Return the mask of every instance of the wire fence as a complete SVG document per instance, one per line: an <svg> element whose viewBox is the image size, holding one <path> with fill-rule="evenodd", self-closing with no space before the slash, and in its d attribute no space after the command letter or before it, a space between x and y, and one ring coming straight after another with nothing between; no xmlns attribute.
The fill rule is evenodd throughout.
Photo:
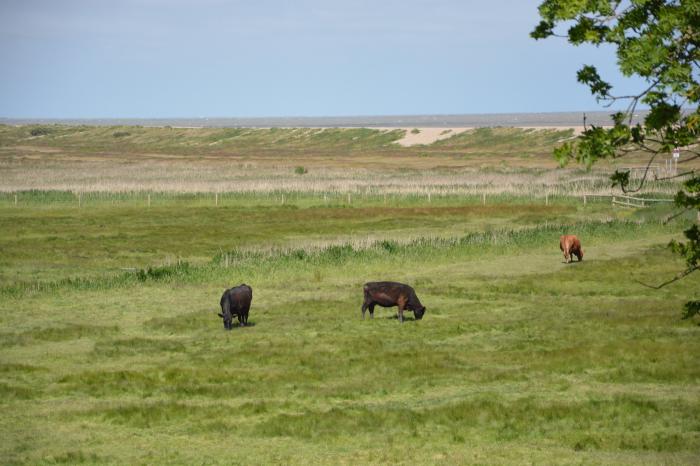
<svg viewBox="0 0 700 466"><path fill-rule="evenodd" d="M517 204L577 204L608 203L614 205L632 207L644 207L655 204L674 202L664 193L648 194L643 197L617 194L587 193L564 194L555 192L516 194L508 192L480 192L458 193L434 191L407 193L380 193L369 191L351 193L337 192L310 193L298 192L276 192L254 193L226 192L178 193L141 191L116 193L110 192L30 191L0 193L0 208L22 207L43 208L71 208L84 209L109 206L118 207L145 208L172 207L180 206L210 208L214 207L259 206L388 206L433 204L442 205L479 204L483 205L508 203Z"/></svg>

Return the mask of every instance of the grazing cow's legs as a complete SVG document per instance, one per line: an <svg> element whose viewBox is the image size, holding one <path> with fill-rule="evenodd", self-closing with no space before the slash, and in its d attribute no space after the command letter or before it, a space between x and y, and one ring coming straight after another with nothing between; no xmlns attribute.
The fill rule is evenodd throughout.
<svg viewBox="0 0 700 466"><path fill-rule="evenodd" d="M398 312L398 316L400 323L403 323L403 313L407 303L407 298L404 296L399 296L398 301L397 299Z"/></svg>
<svg viewBox="0 0 700 466"><path fill-rule="evenodd" d="M364 301L362 307L362 318L364 321L366 312L369 308L370 318L373 319L374 315L374 310L375 304L376 303Z"/></svg>

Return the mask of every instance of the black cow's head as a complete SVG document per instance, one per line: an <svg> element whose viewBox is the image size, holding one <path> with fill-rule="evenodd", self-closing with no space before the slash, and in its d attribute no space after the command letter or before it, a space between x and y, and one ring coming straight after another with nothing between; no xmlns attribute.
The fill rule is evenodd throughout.
<svg viewBox="0 0 700 466"><path fill-rule="evenodd" d="M416 320L421 320L426 311L427 308L423 306L421 306L421 307L415 310L414 311L414 315Z"/></svg>
<svg viewBox="0 0 700 466"><path fill-rule="evenodd" d="M224 325L225 329L230 330L233 328L232 317L230 311L223 310L223 314L218 312L218 316L222 318L223 320Z"/></svg>

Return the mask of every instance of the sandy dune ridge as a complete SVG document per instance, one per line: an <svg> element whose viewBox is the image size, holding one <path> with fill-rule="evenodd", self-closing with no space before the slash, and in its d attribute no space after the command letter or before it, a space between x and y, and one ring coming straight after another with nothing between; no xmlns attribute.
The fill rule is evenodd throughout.
<svg viewBox="0 0 700 466"><path fill-rule="evenodd" d="M428 127L398 128L383 127L375 129L386 130L390 130L403 129L407 131L404 137L396 142L405 147L417 145L428 145L440 140L448 138L466 131L474 129L474 127ZM554 129L557 130L570 129L574 129L574 135L579 135L585 130L583 126L527 126L517 127L521 129L548 130Z"/></svg>

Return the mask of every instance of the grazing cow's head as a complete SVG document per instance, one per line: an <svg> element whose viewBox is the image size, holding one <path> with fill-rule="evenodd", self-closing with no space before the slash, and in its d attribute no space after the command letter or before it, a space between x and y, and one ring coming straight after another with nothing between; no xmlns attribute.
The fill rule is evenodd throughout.
<svg viewBox="0 0 700 466"><path fill-rule="evenodd" d="M224 325L225 329L230 330L233 328L232 317L230 311L224 310L223 314L218 312L218 316L222 318L223 320Z"/></svg>
<svg viewBox="0 0 700 466"><path fill-rule="evenodd" d="M583 254L583 249L579 248L578 249L575 253L574 251L574 253L577 257L580 262L581 260L582 262L584 253Z"/></svg>
<svg viewBox="0 0 700 466"><path fill-rule="evenodd" d="M421 307L415 310L414 311L414 315L416 320L421 320L426 311L427 308L423 306L421 306Z"/></svg>

